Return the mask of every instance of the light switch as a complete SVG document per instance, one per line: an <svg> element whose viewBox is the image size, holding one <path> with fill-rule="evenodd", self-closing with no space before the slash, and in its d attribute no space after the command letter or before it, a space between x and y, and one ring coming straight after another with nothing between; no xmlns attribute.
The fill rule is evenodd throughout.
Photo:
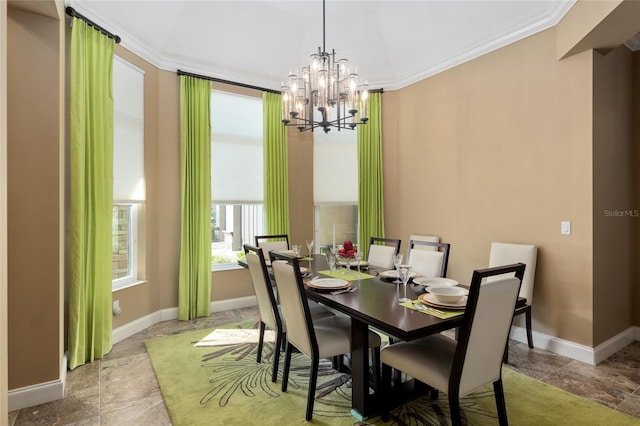
<svg viewBox="0 0 640 426"><path fill-rule="evenodd" d="M561 234L566 235L570 235L571 233L571 222L569 221L562 221L561 224Z"/></svg>

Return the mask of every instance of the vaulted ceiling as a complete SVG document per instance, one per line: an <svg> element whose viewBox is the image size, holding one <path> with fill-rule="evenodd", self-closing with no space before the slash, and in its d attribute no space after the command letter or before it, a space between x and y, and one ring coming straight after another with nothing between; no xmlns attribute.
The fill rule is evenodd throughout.
<svg viewBox="0 0 640 426"><path fill-rule="evenodd" d="M216 0L184 1L162 0L129 1L109 0L70 0L68 4L84 15L122 38L122 45L162 69L187 71L277 90L290 71L308 65L310 55L323 45L323 13L322 0L277 1L222 1ZM422 0L404 1L326 0L326 50L335 49L338 58L348 58L351 65L357 65L361 77L373 88L395 89L400 88L555 25L574 4L574 0L556 0L446 1Z"/></svg>

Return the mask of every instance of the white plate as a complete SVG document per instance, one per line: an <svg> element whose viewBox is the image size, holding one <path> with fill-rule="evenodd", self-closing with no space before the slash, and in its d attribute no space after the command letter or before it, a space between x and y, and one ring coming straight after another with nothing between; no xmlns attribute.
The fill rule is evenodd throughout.
<svg viewBox="0 0 640 426"><path fill-rule="evenodd" d="M425 293L418 296L419 300L427 304L438 308L453 309L465 309L467 301L467 296L463 296L462 300L457 303L453 304L446 304L439 302L433 294Z"/></svg>
<svg viewBox="0 0 640 426"><path fill-rule="evenodd" d="M456 286L460 283L452 279L437 277L418 277L413 280L414 283L426 286Z"/></svg>
<svg viewBox="0 0 640 426"><path fill-rule="evenodd" d="M380 275L386 278L395 278L393 279L399 278L399 275L398 270L386 270L388 271L384 271L380 272ZM411 271L410 276L410 278L414 278L419 276L419 272Z"/></svg>
<svg viewBox="0 0 640 426"><path fill-rule="evenodd" d="M329 290L345 288L351 285L349 281L341 279L333 278L317 278L308 282L307 285L315 288Z"/></svg>

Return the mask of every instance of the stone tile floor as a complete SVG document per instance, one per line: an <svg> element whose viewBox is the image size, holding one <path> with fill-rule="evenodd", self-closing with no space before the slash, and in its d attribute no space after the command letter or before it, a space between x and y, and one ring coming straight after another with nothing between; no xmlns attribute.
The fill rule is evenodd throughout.
<svg viewBox="0 0 640 426"><path fill-rule="evenodd" d="M165 406L144 345L146 339L199 329L203 329L257 318L257 307L252 307L213 313L210 317L189 321L170 320L157 324L114 345L112 350L104 359L79 367L67 374L64 399L11 412L8 421L8 426L27 425L76 425L80 426L101 425L171 425L170 419ZM511 341L508 367L522 373L570 392L639 418L640 425L640 341L632 343L597 366L593 366L539 349L529 349L526 344Z"/></svg>

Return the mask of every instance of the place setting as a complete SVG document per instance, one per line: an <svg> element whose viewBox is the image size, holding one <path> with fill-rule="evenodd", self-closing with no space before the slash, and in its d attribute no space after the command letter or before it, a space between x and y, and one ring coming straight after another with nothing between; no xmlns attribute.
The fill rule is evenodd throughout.
<svg viewBox="0 0 640 426"><path fill-rule="evenodd" d="M315 277L306 282L306 285L316 291L329 292L334 295L350 292L354 292L358 287L352 287L352 282L347 280L336 278L325 278Z"/></svg>
<svg viewBox="0 0 640 426"><path fill-rule="evenodd" d="M426 288L426 293L420 294L417 300L404 301L401 305L436 317L441 319L445 319L465 314L464 311L467 302L468 290L464 288L452 285L447 286L431 286Z"/></svg>

